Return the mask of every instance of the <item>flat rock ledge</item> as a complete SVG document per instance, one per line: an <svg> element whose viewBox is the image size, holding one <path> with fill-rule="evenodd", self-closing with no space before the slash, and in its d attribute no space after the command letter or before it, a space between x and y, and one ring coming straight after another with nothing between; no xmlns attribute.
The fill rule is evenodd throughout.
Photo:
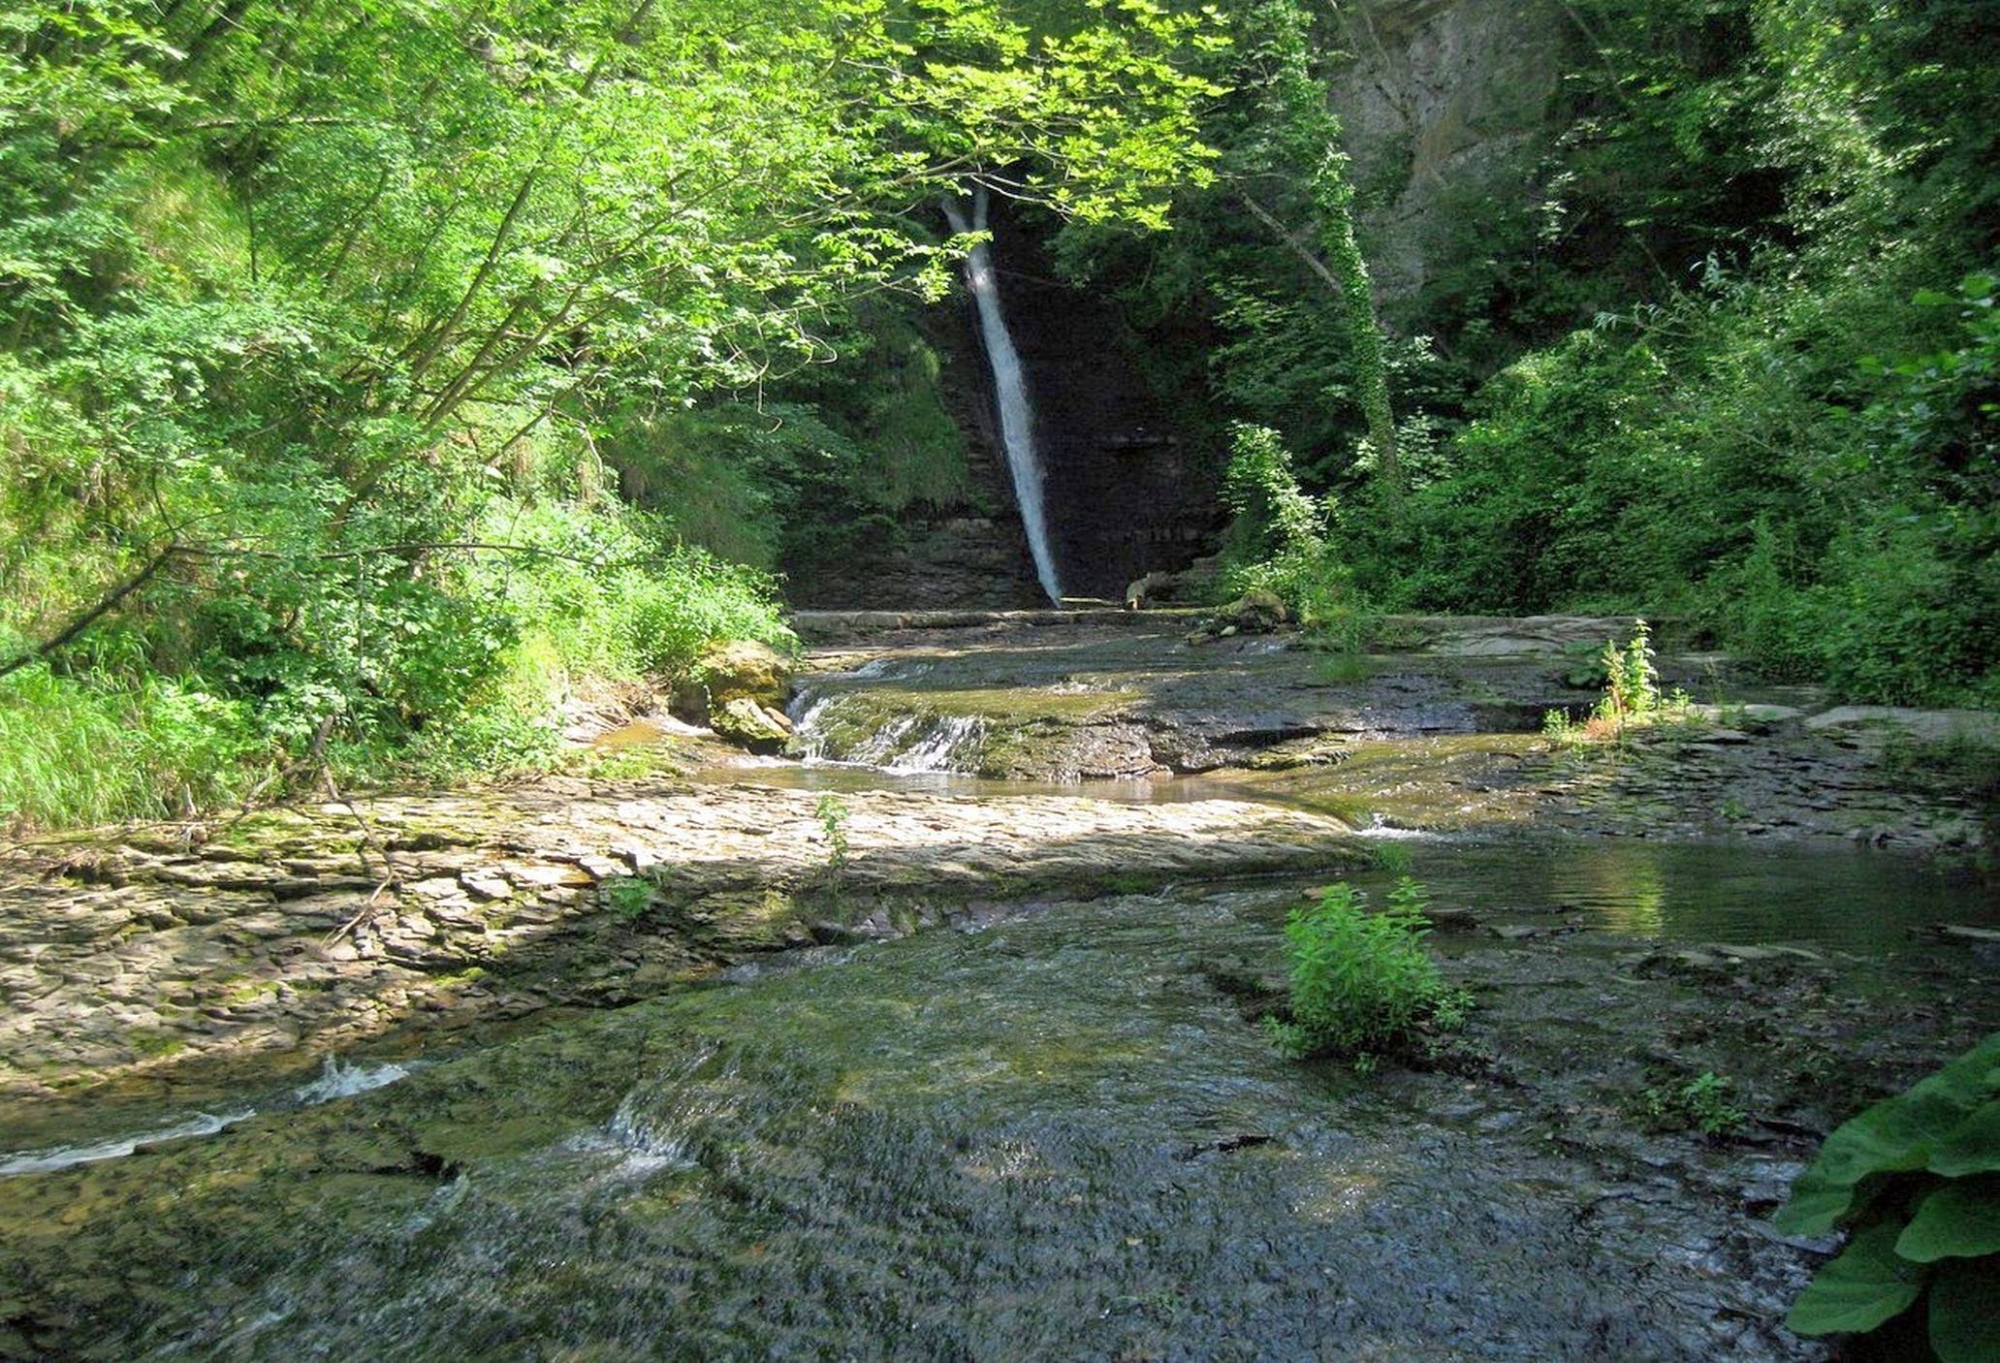
<svg viewBox="0 0 2000 1363"><path fill-rule="evenodd" d="M745 785L689 787L557 780L498 794L399 796L272 811L206 827L154 826L39 840L0 854L0 1099L65 1095L96 1084L256 1053L298 1051L302 1062L374 1038L532 1013L555 1004L611 1006L702 978L752 953L899 935L929 925L968 921L1041 896L1132 890L1182 879L1319 871L1366 859L1350 829L1334 818L1225 799L1144 806L1049 794L971 800L891 791L841 795L837 811L812 793Z"/></svg>

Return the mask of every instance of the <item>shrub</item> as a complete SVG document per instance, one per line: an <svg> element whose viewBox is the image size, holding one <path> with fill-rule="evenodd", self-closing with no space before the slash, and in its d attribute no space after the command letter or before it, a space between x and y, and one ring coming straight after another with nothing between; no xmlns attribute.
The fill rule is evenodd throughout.
<svg viewBox="0 0 2000 1363"><path fill-rule="evenodd" d="M1929 1346L1946 1363L1991 1360L2000 1331L2000 1137L2000 1032L1902 1094L1878 1103L1834 1130L1773 1221L1785 1233L1811 1236L1845 1225L1853 1231L1845 1251L1822 1267L1786 1318L1789 1328L1807 1335L1865 1333L1891 1325L1926 1297Z"/></svg>
<svg viewBox="0 0 2000 1363"><path fill-rule="evenodd" d="M1643 618L1635 620L1635 633L1622 650L1615 642L1607 642L1602 657L1606 678L1605 694L1597 708L1598 717L1615 723L1622 728L1626 720L1643 720L1658 711L1662 701L1648 626Z"/></svg>
<svg viewBox="0 0 2000 1363"><path fill-rule="evenodd" d="M55 675L37 664L0 680L0 827L53 827L186 813L241 797L273 754L274 745L256 730L248 703L217 698L189 682L154 677L132 686Z"/></svg>
<svg viewBox="0 0 2000 1363"><path fill-rule="evenodd" d="M552 502L529 507L498 500L487 514L492 535L541 552L536 555L480 563L480 587L499 596L524 633L537 635L572 674L595 673L624 679L684 672L705 645L719 639L756 639L787 650L797 643L784 623L770 578L755 570L726 562L697 547L672 543L665 528L644 513L591 510Z"/></svg>
<svg viewBox="0 0 2000 1363"><path fill-rule="evenodd" d="M1375 915L1363 911L1363 894L1344 882L1328 888L1317 904L1293 910L1284 932L1292 961L1289 1019L1266 1018L1267 1030L1283 1053L1299 1059L1325 1055L1362 1056L1407 1045L1416 1029L1442 1011L1462 1018L1464 997L1446 987L1423 942L1429 932L1424 891L1414 879L1404 875L1390 893L1386 907Z"/></svg>
<svg viewBox="0 0 2000 1363"><path fill-rule="evenodd" d="M1282 600L1304 626L1322 628L1352 611L1354 598L1349 572L1336 553L1329 535L1330 501L1306 495L1294 475L1290 456L1275 430L1239 424L1233 433L1232 452L1223 480L1222 498L1234 516L1224 541L1221 589L1230 598L1256 591L1268 592Z"/></svg>

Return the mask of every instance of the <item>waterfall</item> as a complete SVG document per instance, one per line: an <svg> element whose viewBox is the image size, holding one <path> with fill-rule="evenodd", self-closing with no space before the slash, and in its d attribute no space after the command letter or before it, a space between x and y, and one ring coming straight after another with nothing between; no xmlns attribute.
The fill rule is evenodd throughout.
<svg viewBox="0 0 2000 1363"><path fill-rule="evenodd" d="M992 370L1002 438L1017 499L1040 585L1053 604L1060 604L1061 591L1047 534L1042 472L1034 444L1033 417L1018 356L1003 318L990 244L983 241L970 250L966 263L967 282L977 306L983 343ZM969 202L947 200L943 208L954 233L988 230L988 190L979 185Z"/></svg>

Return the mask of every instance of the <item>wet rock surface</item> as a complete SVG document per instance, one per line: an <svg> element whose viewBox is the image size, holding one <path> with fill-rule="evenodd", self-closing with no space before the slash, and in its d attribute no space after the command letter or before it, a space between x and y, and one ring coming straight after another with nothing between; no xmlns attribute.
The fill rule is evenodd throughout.
<svg viewBox="0 0 2000 1363"><path fill-rule="evenodd" d="M1776 1323L1822 1250L1776 1234L1765 1221L1830 1120L1908 1081L2000 1016L1948 957L1906 955L1857 967L1821 952L1681 951L1604 929L1527 880L1502 889L1478 866L1488 897L1466 927L1437 937L1447 976L1476 994L1461 1064L1357 1076L1344 1065L1284 1063L1263 1040L1246 999L1280 970L1279 923L1300 889L1276 886L1113 896L866 947L809 948L736 968L712 984L438 1052L399 1084L309 1109L249 1116L216 1134L147 1146L129 1158L0 1179L0 1294L9 1304L0 1357L505 1357L548 1342L587 1356L1695 1359L1827 1358ZM1704 1072L1723 1074L1747 1122L1729 1136L1645 1128L1647 1095ZM1532 923L1555 935L1497 938L1486 928Z"/></svg>
<svg viewBox="0 0 2000 1363"><path fill-rule="evenodd" d="M1213 774L1236 790L1331 811L1360 824L1455 832L1535 827L1558 834L1858 842L1907 850L1973 852L1987 844L2000 779L1991 756L1954 772L1925 758L1921 744L1980 742L1995 735L1992 715L1828 706L1806 688L1756 687L1716 655L1662 653L1661 685L1695 697L1682 722L1632 728L1609 741L1558 743L1538 733L1550 710L1580 720L1600 695L1593 661L1605 644L1630 633L1631 621L1589 617L1485 618L1387 617L1345 651L1328 652L1282 634L1186 641L1194 611L1064 617L816 616L808 633L822 638L793 709L802 731L792 750L838 760L1041 781Z"/></svg>
<svg viewBox="0 0 2000 1363"><path fill-rule="evenodd" d="M213 828L153 828L27 844L0 857L0 1099L51 1094L113 1077L241 1051L318 1051L455 1018L528 1013L555 1003L620 1003L705 974L742 955L830 939L891 935L985 902L1198 875L1274 872L1359 860L1349 829L1329 817L1223 800L1149 807L1054 795L978 800L879 791L848 796L840 866L813 794L748 785L683 787L553 780L518 791L462 796L401 796L262 814Z"/></svg>

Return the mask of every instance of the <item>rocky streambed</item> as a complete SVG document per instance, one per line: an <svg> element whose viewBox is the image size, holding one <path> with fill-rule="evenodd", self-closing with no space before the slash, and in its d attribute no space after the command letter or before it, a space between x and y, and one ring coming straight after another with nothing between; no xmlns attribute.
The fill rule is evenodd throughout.
<svg viewBox="0 0 2000 1363"><path fill-rule="evenodd" d="M1588 657L1622 622L1402 622L1368 649L1330 656L1272 636L1188 644L1184 620L1138 616L805 620L822 638L794 709L804 745L845 742L817 721L873 709L882 766L723 764L651 746L602 750L593 774L476 793L382 795L195 825L107 830L6 849L0 883L0 1357L468 1357L1793 1358L1823 1353L1776 1323L1825 1245L1788 1242L1763 1221L1825 1129L2000 1024L1990 931L1999 928L1976 717L1861 714L1741 686L1718 658L1664 657L1668 681L1727 688L1703 721L1572 746L1533 733L1532 715L1589 704ZM1434 947L1477 1002L1465 1042L1428 1067L1373 1076L1279 1061L1255 1024L1282 985L1284 912L1333 876L1382 891L1384 847L1404 848L1440 905ZM912 714L944 716L928 745L878 737Z"/></svg>
<svg viewBox="0 0 2000 1363"><path fill-rule="evenodd" d="M1756 684L1723 655L1662 649L1657 659L1661 692L1686 696L1673 721L1622 728L1613 741L1555 742L1543 732L1550 714L1582 722L1604 693L1599 654L1634 628L1623 618L1386 617L1336 646L1278 633L1188 638L1198 612L1163 611L991 616L824 613L801 617L801 631L820 642L799 685L797 754L912 771L949 771L1003 781L1148 782L1166 799L1215 790L1324 810L1357 824L1431 832L1831 841L1975 855L1988 844L2000 785L2000 715L1831 705L1810 688Z"/></svg>

